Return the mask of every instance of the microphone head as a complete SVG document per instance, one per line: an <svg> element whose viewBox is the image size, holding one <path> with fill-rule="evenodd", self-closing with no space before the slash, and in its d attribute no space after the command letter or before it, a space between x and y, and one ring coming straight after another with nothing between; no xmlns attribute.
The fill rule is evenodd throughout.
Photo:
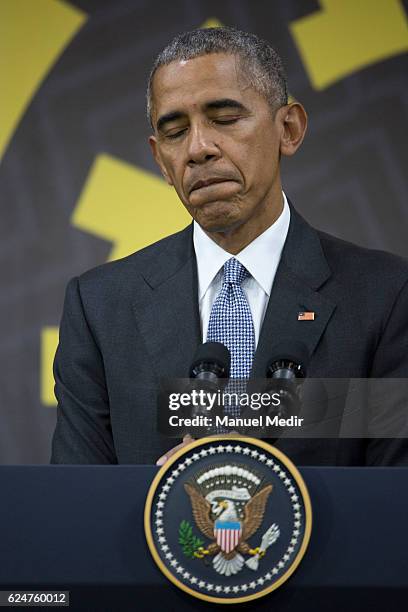
<svg viewBox="0 0 408 612"><path fill-rule="evenodd" d="M292 371L296 378L302 378L306 377L307 368L310 360L310 355L307 347L303 342L292 339L287 339L274 345L271 351L272 355L268 362L266 370L266 377L274 377L279 370L288 370Z"/></svg>
<svg viewBox="0 0 408 612"><path fill-rule="evenodd" d="M224 344L217 342L206 342L198 347L191 365L189 376L192 378L196 378L198 374L204 371L212 372L219 378L229 378L231 358L230 352Z"/></svg>

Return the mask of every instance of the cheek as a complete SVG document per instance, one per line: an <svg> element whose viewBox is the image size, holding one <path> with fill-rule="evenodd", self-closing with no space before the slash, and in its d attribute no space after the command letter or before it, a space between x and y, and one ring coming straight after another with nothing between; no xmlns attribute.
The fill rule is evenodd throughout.
<svg viewBox="0 0 408 612"><path fill-rule="evenodd" d="M267 168L272 169L279 158L279 145L277 135L269 129L263 130L260 128L246 135L244 134L235 145L231 151L231 159L246 178L258 177L264 173Z"/></svg>
<svg viewBox="0 0 408 612"><path fill-rule="evenodd" d="M180 174L181 172L179 163L177 163L177 158L174 156L166 154L168 155L162 155L162 161L167 173L167 174L174 184L178 184L180 181Z"/></svg>
<svg viewBox="0 0 408 612"><path fill-rule="evenodd" d="M267 180L274 175L279 163L279 146L275 137L262 134L257 141L252 148L251 153L248 157L250 161L249 162L257 179L263 181Z"/></svg>
<svg viewBox="0 0 408 612"><path fill-rule="evenodd" d="M187 204L187 197L184 191L184 187L183 186L185 169L183 164L174 156L169 155L162 159L168 176L170 180L172 185L179 197L186 206Z"/></svg>

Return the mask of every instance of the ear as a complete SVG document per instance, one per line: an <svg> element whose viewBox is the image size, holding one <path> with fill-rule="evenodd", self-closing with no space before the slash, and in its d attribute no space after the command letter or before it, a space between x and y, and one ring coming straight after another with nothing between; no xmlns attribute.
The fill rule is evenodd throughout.
<svg viewBox="0 0 408 612"><path fill-rule="evenodd" d="M159 149L156 136L151 135L149 138L149 143L155 160L159 166L162 174L167 183L171 186L173 186L173 183L170 177L162 160Z"/></svg>
<svg viewBox="0 0 408 612"><path fill-rule="evenodd" d="M281 134L280 151L282 155L289 156L293 155L300 146L304 138L307 126L307 115L303 106L299 102L295 102L278 109L277 114L280 115L276 118L280 121L282 129Z"/></svg>

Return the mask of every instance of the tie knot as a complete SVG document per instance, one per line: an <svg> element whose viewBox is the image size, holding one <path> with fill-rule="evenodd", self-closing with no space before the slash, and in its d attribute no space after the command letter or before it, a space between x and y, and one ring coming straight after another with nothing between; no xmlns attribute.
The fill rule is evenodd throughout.
<svg viewBox="0 0 408 612"><path fill-rule="evenodd" d="M249 275L249 273L245 267L236 259L232 256L224 265L224 277L223 281L225 285L227 283L241 285L243 279Z"/></svg>

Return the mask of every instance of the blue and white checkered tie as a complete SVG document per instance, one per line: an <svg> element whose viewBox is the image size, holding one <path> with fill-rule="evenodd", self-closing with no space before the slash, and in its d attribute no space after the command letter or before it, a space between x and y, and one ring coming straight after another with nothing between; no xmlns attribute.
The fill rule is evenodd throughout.
<svg viewBox="0 0 408 612"><path fill-rule="evenodd" d="M208 326L207 341L212 342L221 342L228 348L231 354L231 363L230 378L248 378L251 369L255 347L255 338L253 321L249 305L241 284L245 277L249 276L249 272L238 260L232 257L224 265L224 275L222 288L212 307Z"/></svg>

